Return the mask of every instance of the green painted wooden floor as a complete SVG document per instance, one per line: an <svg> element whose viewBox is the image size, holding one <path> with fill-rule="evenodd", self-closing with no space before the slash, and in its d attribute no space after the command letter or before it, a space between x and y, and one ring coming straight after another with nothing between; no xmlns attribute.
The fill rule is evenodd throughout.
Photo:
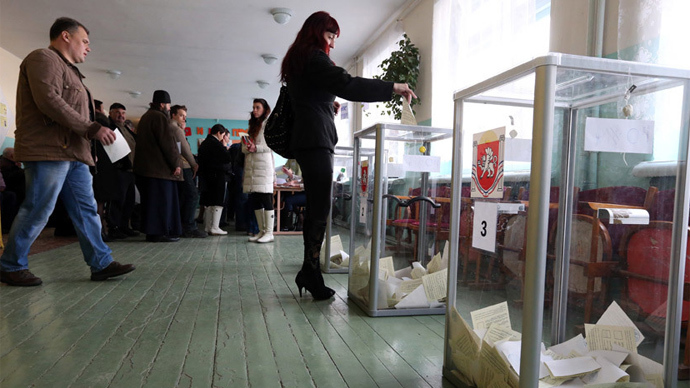
<svg viewBox="0 0 690 388"><path fill-rule="evenodd" d="M326 283L337 290L336 299L314 303L309 295L300 299L293 279L301 264L301 236L278 236L273 244L248 243L244 234L231 232L230 236L201 239L184 239L176 243L145 243L143 237L110 244L115 260L136 264L137 270L123 277L101 282L91 282L77 243L30 256L30 269L45 281L42 286L32 288L0 287L0 387L251 387L449 387L449 383L442 379L444 316L434 316L370 318L347 299L347 275L325 274Z"/></svg>

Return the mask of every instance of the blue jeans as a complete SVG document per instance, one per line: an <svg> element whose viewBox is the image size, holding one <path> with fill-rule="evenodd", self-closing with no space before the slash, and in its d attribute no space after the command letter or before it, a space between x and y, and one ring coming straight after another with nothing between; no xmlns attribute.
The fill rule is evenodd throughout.
<svg viewBox="0 0 690 388"><path fill-rule="evenodd" d="M24 162L27 188L26 197L20 208L10 231L8 243L0 260L0 269L9 272L28 269L28 255L30 247L46 225L59 195L63 202L76 230L84 259L93 272L103 270L113 261L110 248L103 242L101 235L101 224L93 191L92 177L86 164L74 161L41 161L39 162Z"/></svg>

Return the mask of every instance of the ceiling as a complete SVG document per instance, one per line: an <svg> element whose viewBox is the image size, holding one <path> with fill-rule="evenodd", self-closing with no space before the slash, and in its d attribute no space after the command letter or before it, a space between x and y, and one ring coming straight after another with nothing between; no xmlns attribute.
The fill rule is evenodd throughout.
<svg viewBox="0 0 690 388"><path fill-rule="evenodd" d="M357 53L377 35L379 30L400 15L415 0L348 0L344 1L292 0L269 1L207 0L186 1L182 0L0 0L0 47L22 59L35 48L48 47L48 30L57 17L68 16L78 20L90 29L91 53L79 67L86 77L85 82L95 98L104 101L106 107L115 102L123 102L131 119L141 116L147 108L155 89L169 90L173 104L186 104L189 117L219 119L248 119L253 97L266 98L272 105L278 96L280 62L303 22L312 12L326 10L339 22L341 34L330 57L339 65L347 65ZM293 10L293 18L282 26L274 21L270 9L284 6ZM274 54L280 59L271 65L264 63L261 54ZM118 70L123 74L116 81L110 78L106 70ZM265 80L271 84L263 90L259 87L256 80ZM129 90L142 92L138 98L130 97Z"/></svg>

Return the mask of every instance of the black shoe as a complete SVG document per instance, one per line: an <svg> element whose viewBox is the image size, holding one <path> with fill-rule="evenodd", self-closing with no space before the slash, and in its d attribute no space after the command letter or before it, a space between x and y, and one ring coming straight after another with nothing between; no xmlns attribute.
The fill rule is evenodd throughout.
<svg viewBox="0 0 690 388"><path fill-rule="evenodd" d="M101 233L102 240L105 242L111 242L115 241L115 239L111 237L107 234L105 233Z"/></svg>
<svg viewBox="0 0 690 388"><path fill-rule="evenodd" d="M196 230L187 231L183 233L182 237L185 238L204 238L209 237L207 233L198 229L194 229Z"/></svg>
<svg viewBox="0 0 690 388"><path fill-rule="evenodd" d="M12 286L20 286L24 287L35 286L42 284L42 280L34 275L27 269L24 270L14 271L11 272L0 271L0 282L5 283Z"/></svg>
<svg viewBox="0 0 690 388"><path fill-rule="evenodd" d="M146 237L146 241L149 242L175 242L179 241L179 237L168 236L164 235L147 235Z"/></svg>
<svg viewBox="0 0 690 388"><path fill-rule="evenodd" d="M112 239L123 239L127 237L127 235L117 227L113 227L109 229L109 231L108 236Z"/></svg>
<svg viewBox="0 0 690 388"><path fill-rule="evenodd" d="M105 269L97 272L92 272L91 277L91 281L100 281L108 279L108 278L120 276L135 270L135 266L131 264L121 264L113 260Z"/></svg>
<svg viewBox="0 0 690 388"><path fill-rule="evenodd" d="M140 233L130 228L126 228L121 231L128 237L135 237L140 235Z"/></svg>

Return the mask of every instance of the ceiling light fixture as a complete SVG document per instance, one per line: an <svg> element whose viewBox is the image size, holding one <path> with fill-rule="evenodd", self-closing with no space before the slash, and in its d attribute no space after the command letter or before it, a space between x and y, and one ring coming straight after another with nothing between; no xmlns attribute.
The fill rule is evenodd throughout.
<svg viewBox="0 0 690 388"><path fill-rule="evenodd" d="M277 56L276 56L272 54L262 54L261 56L266 64L272 64L278 59Z"/></svg>
<svg viewBox="0 0 690 388"><path fill-rule="evenodd" d="M292 10L288 8L273 8L270 12L273 16L274 20L279 24L286 24L290 19L292 15Z"/></svg>
<svg viewBox="0 0 690 388"><path fill-rule="evenodd" d="M142 93L139 91L129 91L128 94L133 98L138 98Z"/></svg>
<svg viewBox="0 0 690 388"><path fill-rule="evenodd" d="M109 76L111 79L115 80L119 79L122 73L120 72L122 71L114 70L106 70L106 72Z"/></svg>
<svg viewBox="0 0 690 388"><path fill-rule="evenodd" d="M261 89L264 89L269 86L269 82L261 80L257 80L259 81L256 81L258 85Z"/></svg>

